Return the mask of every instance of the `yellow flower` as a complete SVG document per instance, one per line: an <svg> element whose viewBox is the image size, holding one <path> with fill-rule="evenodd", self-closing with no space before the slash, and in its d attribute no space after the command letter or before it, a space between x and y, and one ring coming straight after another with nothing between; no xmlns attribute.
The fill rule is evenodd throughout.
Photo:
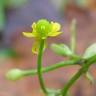
<svg viewBox="0 0 96 96"><path fill-rule="evenodd" d="M55 22L51 22L51 23L48 21L44 19L43 19L39 20L39 21L35 23L35 21L32 25L32 32L23 32L23 35L30 38L33 37L35 38L35 41L32 48L32 52L37 54L38 52L39 44L41 39L45 39L44 40L48 37L50 36L51 37L57 36L58 35L62 33L63 32L59 32L60 28L61 27L59 23Z"/></svg>

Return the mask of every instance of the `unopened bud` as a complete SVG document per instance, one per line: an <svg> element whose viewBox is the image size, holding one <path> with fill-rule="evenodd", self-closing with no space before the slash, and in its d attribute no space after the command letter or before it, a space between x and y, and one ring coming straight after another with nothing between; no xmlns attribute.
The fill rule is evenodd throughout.
<svg viewBox="0 0 96 96"><path fill-rule="evenodd" d="M17 69L13 69L11 70L6 74L6 78L9 80L13 80L14 81L20 79L23 75L21 70Z"/></svg>

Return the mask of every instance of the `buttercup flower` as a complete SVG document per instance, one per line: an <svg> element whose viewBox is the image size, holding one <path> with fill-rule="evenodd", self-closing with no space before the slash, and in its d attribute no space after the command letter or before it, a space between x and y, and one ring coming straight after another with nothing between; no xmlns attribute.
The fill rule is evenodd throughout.
<svg viewBox="0 0 96 96"><path fill-rule="evenodd" d="M32 52L36 54L38 53L39 44L41 39L45 39L44 40L48 37L50 36L51 37L57 36L63 32L59 32L60 28L60 24L56 22L51 22L51 23L45 19L42 19L38 21L33 23L31 27L32 27L32 32L23 32L23 35L26 37L30 37L28 38L34 37L35 39L35 41L32 48Z"/></svg>

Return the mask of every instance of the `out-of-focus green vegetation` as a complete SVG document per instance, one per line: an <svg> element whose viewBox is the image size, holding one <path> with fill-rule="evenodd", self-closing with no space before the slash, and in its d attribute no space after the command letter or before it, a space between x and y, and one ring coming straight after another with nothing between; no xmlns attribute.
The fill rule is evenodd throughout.
<svg viewBox="0 0 96 96"><path fill-rule="evenodd" d="M5 11L8 7L17 8L23 5L24 5L27 0L0 0L0 31L3 31L5 26L6 20L6 16L5 13L6 15Z"/></svg>

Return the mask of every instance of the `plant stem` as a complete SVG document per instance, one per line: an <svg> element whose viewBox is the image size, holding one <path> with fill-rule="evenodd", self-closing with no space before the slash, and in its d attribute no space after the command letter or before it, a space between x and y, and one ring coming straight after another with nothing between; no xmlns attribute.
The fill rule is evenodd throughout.
<svg viewBox="0 0 96 96"><path fill-rule="evenodd" d="M70 88L81 75L87 72L89 68L96 60L96 56L94 56L88 60L87 61L87 62L83 64L81 69L74 75L64 87L61 91L62 95L62 96L66 96L67 93Z"/></svg>
<svg viewBox="0 0 96 96"><path fill-rule="evenodd" d="M66 96L67 93L69 89L75 82L83 73L81 68L75 75L75 76L72 77L69 81L64 87L61 91L62 95L62 96Z"/></svg>
<svg viewBox="0 0 96 96"><path fill-rule="evenodd" d="M75 53L76 45L76 21L77 20L73 19L70 27L71 35L70 45L71 47L72 52Z"/></svg>
<svg viewBox="0 0 96 96"><path fill-rule="evenodd" d="M39 52L38 52L37 65L37 70L39 82L42 90L46 95L47 93L47 91L45 87L42 75L42 57L44 45L44 40L41 40L40 43Z"/></svg>
<svg viewBox="0 0 96 96"><path fill-rule="evenodd" d="M59 68L73 65L75 65L79 62L76 60L71 60L69 61L63 61L52 65L44 68L42 68L42 71L43 73L55 70ZM37 70L35 69L33 70L23 70L23 76L33 76L37 74Z"/></svg>

